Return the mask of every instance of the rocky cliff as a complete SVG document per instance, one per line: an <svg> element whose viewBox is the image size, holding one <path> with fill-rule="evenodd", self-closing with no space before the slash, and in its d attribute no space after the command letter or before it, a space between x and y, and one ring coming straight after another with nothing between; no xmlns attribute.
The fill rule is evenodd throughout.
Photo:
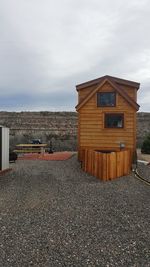
<svg viewBox="0 0 150 267"><path fill-rule="evenodd" d="M77 112L52 112L42 111L40 112L0 112L0 125L6 126L10 128L10 142L11 146L19 143L30 142L34 138L41 138L43 142L49 142L51 139L55 150L76 150L77 144ZM144 138L146 134L150 132L150 113L137 113L137 144L140 145Z"/></svg>

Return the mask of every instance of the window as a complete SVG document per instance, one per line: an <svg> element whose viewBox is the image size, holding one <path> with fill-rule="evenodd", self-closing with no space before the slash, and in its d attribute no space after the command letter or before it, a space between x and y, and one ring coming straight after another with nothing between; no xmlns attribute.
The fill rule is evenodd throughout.
<svg viewBox="0 0 150 267"><path fill-rule="evenodd" d="M124 126L124 114L119 114L115 113L117 114L105 114L105 128L123 128Z"/></svg>
<svg viewBox="0 0 150 267"><path fill-rule="evenodd" d="M100 107L106 107L110 106L111 107L116 105L116 93L112 92L99 92L101 93L97 93L97 106Z"/></svg>

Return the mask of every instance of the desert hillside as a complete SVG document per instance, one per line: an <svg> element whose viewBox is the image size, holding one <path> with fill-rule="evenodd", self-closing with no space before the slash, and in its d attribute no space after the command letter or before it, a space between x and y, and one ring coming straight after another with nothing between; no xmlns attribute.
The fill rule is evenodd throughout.
<svg viewBox="0 0 150 267"><path fill-rule="evenodd" d="M43 142L49 142L51 139L55 150L76 150L77 144L77 112L54 112L42 111L40 112L0 112L0 125L6 126L10 128L10 142L11 146L12 146L18 143L26 142L30 142L34 138L41 138ZM139 112L137 115L137 144L140 145L143 139L148 132L150 132L150 113Z"/></svg>

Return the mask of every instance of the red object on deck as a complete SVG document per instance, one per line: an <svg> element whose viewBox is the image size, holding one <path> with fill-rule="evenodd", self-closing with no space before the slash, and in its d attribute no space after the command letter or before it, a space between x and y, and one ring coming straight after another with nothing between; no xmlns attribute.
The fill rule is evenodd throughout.
<svg viewBox="0 0 150 267"><path fill-rule="evenodd" d="M74 153L72 152L54 152L56 153L50 154L46 153L42 154L35 153L25 154L22 156L18 157L18 160L45 160L50 161L48 160L57 161L61 161L69 159Z"/></svg>

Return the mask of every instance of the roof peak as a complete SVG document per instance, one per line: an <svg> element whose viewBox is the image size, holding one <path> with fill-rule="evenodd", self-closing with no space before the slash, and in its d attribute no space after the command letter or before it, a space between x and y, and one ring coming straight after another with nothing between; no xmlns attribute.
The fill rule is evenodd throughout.
<svg viewBox="0 0 150 267"><path fill-rule="evenodd" d="M119 84L128 85L135 88L139 89L140 83L139 83L132 81L116 77L108 75L106 75L99 78L95 78L97 79L92 80L76 85L76 87L77 91L84 88L89 87L93 85L96 85L106 79L107 80L112 80Z"/></svg>
<svg viewBox="0 0 150 267"><path fill-rule="evenodd" d="M76 107L76 109L77 111L90 100L91 97L104 85L107 80L108 82L109 83L110 83L113 88L125 99L131 106L137 110L139 109L139 105L119 86L120 82L119 81L117 85L117 83L114 77L112 78L111 79L109 75L109 78L105 78L107 77L105 76L101 78L101 81L96 83L97 84L96 88L95 88L89 92L89 94L80 102L79 103ZM84 86L87 87L87 86L88 85ZM129 82L128 80L127 82ZM122 81L121 82L122 84ZM135 86L134 87L135 89Z"/></svg>

